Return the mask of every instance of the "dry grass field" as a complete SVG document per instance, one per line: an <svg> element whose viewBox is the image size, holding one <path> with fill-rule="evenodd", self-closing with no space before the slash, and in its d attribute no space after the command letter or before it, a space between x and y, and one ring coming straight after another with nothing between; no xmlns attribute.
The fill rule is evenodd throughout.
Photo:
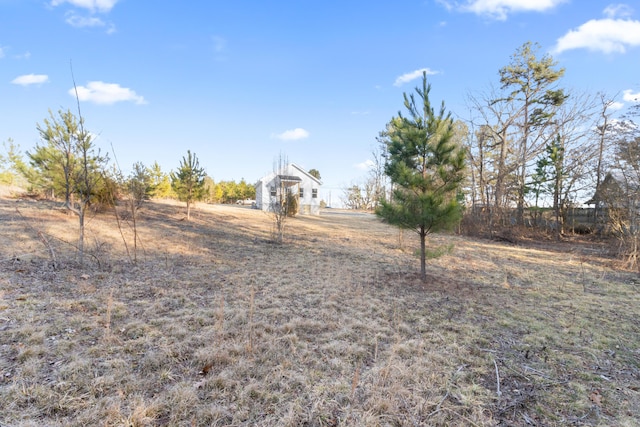
<svg viewBox="0 0 640 427"><path fill-rule="evenodd" d="M419 282L418 240L408 231L403 235L369 215L348 215L334 211L319 216L290 219L284 246L271 243L271 219L265 213L241 207L197 205L191 221L184 221L184 207L170 202L148 202L139 216L140 246L136 265L129 260L123 239L132 251L132 232L123 222L121 234L112 211L95 215L88 222L87 243L89 254L84 270L75 265L73 248L78 222L51 203L0 197L0 427L53 426L633 426L640 425L640 281L635 273L620 271L594 244L512 245L445 235L432 236L432 247L454 244L452 253L429 261L429 282ZM56 254L60 268L54 271L43 235Z"/></svg>

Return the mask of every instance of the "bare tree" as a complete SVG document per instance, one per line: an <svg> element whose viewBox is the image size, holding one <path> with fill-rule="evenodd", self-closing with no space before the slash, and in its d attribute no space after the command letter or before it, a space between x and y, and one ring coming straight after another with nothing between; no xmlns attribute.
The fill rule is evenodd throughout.
<svg viewBox="0 0 640 427"><path fill-rule="evenodd" d="M488 93L476 96L470 94L469 99L472 111L476 116L469 121L472 129L475 129L467 143L469 155L471 158L472 174L476 177L475 184L482 205L480 210L488 210L488 226L490 235L493 236L495 229L508 223L505 213L508 207L517 200L516 172L519 166L519 161L514 147L516 122L518 116L514 104L502 98L492 87Z"/></svg>
<svg viewBox="0 0 640 427"><path fill-rule="evenodd" d="M613 126L611 130L615 138L614 155L614 161L609 176L609 184L605 189L599 188L600 198L607 205L609 213L609 224L620 243L620 255L625 258L629 268L637 268L640 273L640 125L633 120L640 117L640 107L632 107L631 111ZM600 187L605 187L606 177Z"/></svg>
<svg viewBox="0 0 640 427"><path fill-rule="evenodd" d="M273 169L274 177L270 190L269 206L268 210L272 216L274 227L274 239L276 243L281 244L284 242L285 230L288 218L296 214L298 205L297 200L300 180L298 177L289 175L288 170L288 158L281 153L278 158L274 162Z"/></svg>
<svg viewBox="0 0 640 427"><path fill-rule="evenodd" d="M590 172L598 151L591 134L592 125L595 121L596 105L595 98L588 94L573 94L559 108L554 118L554 125L551 129L556 138L547 147L547 153L551 152L553 170L551 183L555 221L555 234L558 241L565 230L565 222L569 207L575 204L578 197L591 187Z"/></svg>
<svg viewBox="0 0 640 427"><path fill-rule="evenodd" d="M381 132L377 138L378 144L371 150L372 162L369 171L368 181L370 182L373 202L371 208L374 209L383 201L387 201L388 197L389 189L387 188L389 184L389 180L385 172L387 141L385 138L385 133Z"/></svg>
<svg viewBox="0 0 640 427"><path fill-rule="evenodd" d="M141 162L137 162L133 165L133 169L128 178L126 184L128 192L127 203L131 217L133 233L134 233L133 251L134 255L134 263L137 262L137 252L139 239L137 223L138 213L144 202L149 200L152 191L151 176L149 170Z"/></svg>
<svg viewBox="0 0 640 427"><path fill-rule="evenodd" d="M366 183L363 185L357 184L353 184L343 190L342 202L344 206L348 209L358 210L370 208L370 198L371 192Z"/></svg>
<svg viewBox="0 0 640 427"><path fill-rule="evenodd" d="M79 168L72 170L74 187L75 192L78 197L77 205L69 207L69 202L66 206L77 215L79 219L80 228L78 248L80 265L83 266L84 254L84 244L85 216L94 192L100 181L104 178L102 172L108 160L107 156L101 156L99 149L96 154L91 134L84 129L84 120L82 116L77 88L72 67L71 72L76 100L78 113L78 119L79 131L76 135L76 149L79 155L80 161Z"/></svg>
<svg viewBox="0 0 640 427"><path fill-rule="evenodd" d="M601 202L598 198L600 193L598 190L603 182L604 176L604 172L607 166L605 163L605 154L611 144L610 138L613 128L611 122L611 115L610 110L614 103L613 98L603 93L598 94L600 105L600 109L599 113L600 119L595 128L595 133L597 140L597 147L595 171L595 192L593 200L594 204L594 213L593 222L595 227L601 217Z"/></svg>
<svg viewBox="0 0 640 427"><path fill-rule="evenodd" d="M388 190L389 180L385 172L386 157L385 156L389 136L386 130L379 133L377 140L378 144L372 148L371 158L366 161L367 171L366 177L362 181L354 183L343 189L343 194L341 199L345 207L352 209L374 210L384 201L388 200Z"/></svg>

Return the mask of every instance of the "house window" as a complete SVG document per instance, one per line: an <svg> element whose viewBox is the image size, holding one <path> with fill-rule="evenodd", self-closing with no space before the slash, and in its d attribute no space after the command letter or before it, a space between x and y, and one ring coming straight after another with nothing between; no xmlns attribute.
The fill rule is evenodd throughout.
<svg viewBox="0 0 640 427"><path fill-rule="evenodd" d="M270 195L271 197L275 197L277 196L276 187L274 186L270 186Z"/></svg>
<svg viewBox="0 0 640 427"><path fill-rule="evenodd" d="M318 197L318 189L312 189L312 198L314 198L314 199Z"/></svg>
<svg viewBox="0 0 640 427"><path fill-rule="evenodd" d="M299 198L302 199L304 198L304 188L301 187L299 190Z"/></svg>

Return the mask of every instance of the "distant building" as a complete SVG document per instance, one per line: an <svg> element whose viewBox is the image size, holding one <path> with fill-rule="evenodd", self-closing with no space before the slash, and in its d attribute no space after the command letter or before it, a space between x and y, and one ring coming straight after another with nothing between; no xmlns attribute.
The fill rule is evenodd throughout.
<svg viewBox="0 0 640 427"><path fill-rule="evenodd" d="M294 195L297 199L300 214L320 215L320 206L319 189L322 184L322 182L294 163L290 163L277 172L273 172L265 176L256 183L256 207L264 211L269 211L272 204L281 199L281 191L285 191L289 194Z"/></svg>
<svg viewBox="0 0 640 427"><path fill-rule="evenodd" d="M584 203L587 205L595 205L596 209L607 208L619 208L625 206L629 201L629 191L624 191L624 179L617 177L610 173L608 173L595 192L594 196L588 201Z"/></svg>

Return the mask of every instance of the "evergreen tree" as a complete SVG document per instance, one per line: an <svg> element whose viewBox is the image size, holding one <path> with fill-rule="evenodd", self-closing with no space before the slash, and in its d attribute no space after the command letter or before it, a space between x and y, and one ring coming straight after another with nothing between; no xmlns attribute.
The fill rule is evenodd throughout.
<svg viewBox="0 0 640 427"><path fill-rule="evenodd" d="M453 121L450 113L445 114L444 101L437 115L429 100L430 87L424 72L422 88L416 88L417 96L404 94L404 105L408 112L408 117L403 116L401 112L390 121L385 132L386 158L385 172L389 177L394 186L393 197L389 202L382 200L376 212L378 216L394 225L417 232L420 238L421 279L426 281L426 237L429 233L451 228L457 224L461 218L462 212L458 195L464 176L465 151L453 139L454 134Z"/></svg>
<svg viewBox="0 0 640 427"><path fill-rule="evenodd" d="M563 183L566 177L565 158L565 151L561 137L558 133L557 137L547 144L546 151L550 168L550 177L549 190L553 197L553 208L555 219L555 230L556 240L560 240L560 236L564 231L564 215L567 209L567 201L562 198Z"/></svg>
<svg viewBox="0 0 640 427"><path fill-rule="evenodd" d="M177 171L171 173L172 187L180 200L186 202L187 208L187 220L190 220L190 212L191 206L194 202L202 199L204 195L205 185L205 173L204 169L200 167L196 154L192 153L188 149L187 156L183 158Z"/></svg>
<svg viewBox="0 0 640 427"><path fill-rule="evenodd" d="M519 131L517 146L515 151L518 157L518 168L517 217L519 223L523 224L526 187L525 179L527 174L528 163L544 146L546 136L544 131L550 124L557 108L564 103L567 97L563 90L554 87L554 83L564 75L564 69L555 69L556 63L551 56L545 55L539 60L536 55L539 45L527 41L516 52L512 57L509 65L499 70L501 88L509 92L505 100L513 106L516 112Z"/></svg>
<svg viewBox="0 0 640 427"><path fill-rule="evenodd" d="M319 180L321 180L321 176L319 170L315 169L310 169L308 172L309 174Z"/></svg>
<svg viewBox="0 0 640 427"><path fill-rule="evenodd" d="M204 195L202 200L208 203L213 203L217 202L215 195L216 188L217 184L215 182L213 178L207 175L204 179Z"/></svg>
<svg viewBox="0 0 640 427"><path fill-rule="evenodd" d="M37 127L43 143L37 144L33 153L27 153L33 168L41 183L51 190L64 194L65 208L79 217L79 236L78 245L79 263L83 265L85 216L87 210L103 183L103 174L108 158L100 155L100 151L96 150L91 135L84 128L84 121L81 116L79 120L70 110L64 111L60 110L57 117L50 111L50 119L45 119L43 125L38 124Z"/></svg>
<svg viewBox="0 0 640 427"><path fill-rule="evenodd" d="M171 180L169 174L163 172L160 166L156 160L149 168L149 172L151 180L151 191L150 196L156 198L166 198L171 196L172 192Z"/></svg>
<svg viewBox="0 0 640 427"><path fill-rule="evenodd" d="M25 187L30 191L34 189L32 183L38 180L36 171L25 162L19 145L10 138L2 144L6 153L7 154L0 156L0 169L2 169L2 181L8 184L12 184Z"/></svg>
<svg viewBox="0 0 640 427"><path fill-rule="evenodd" d="M128 178L126 184L132 203L133 209L138 210L144 202L150 199L152 191L152 182L150 173L148 168L146 168L143 163L137 162L133 164L133 169Z"/></svg>

